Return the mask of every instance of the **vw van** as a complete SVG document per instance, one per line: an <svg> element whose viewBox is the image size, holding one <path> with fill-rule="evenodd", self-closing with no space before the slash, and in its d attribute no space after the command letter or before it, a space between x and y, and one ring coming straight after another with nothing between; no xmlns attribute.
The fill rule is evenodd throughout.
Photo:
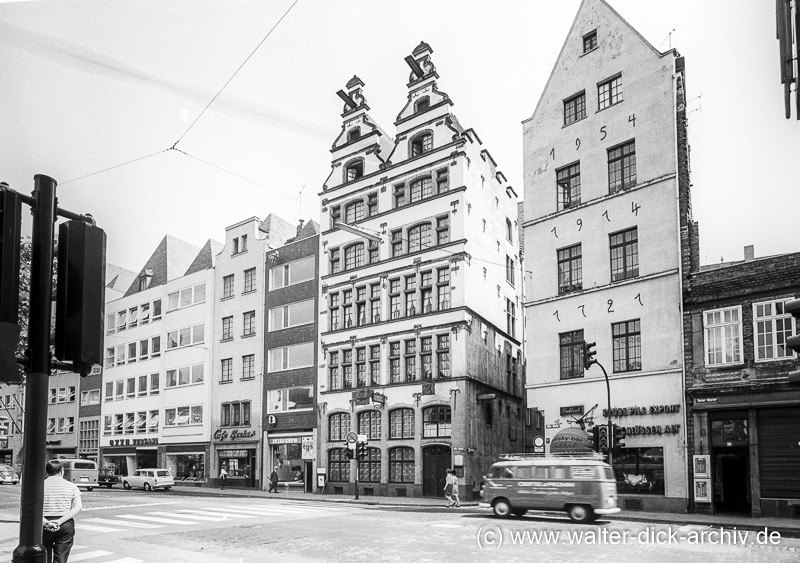
<svg viewBox="0 0 800 563"><path fill-rule="evenodd" d="M597 459L566 457L531 457L505 460L494 464L489 474L484 477L485 483L481 493L482 501L479 506L493 509L495 515L503 517L510 515L522 516L529 510L552 511L565 511L573 521L581 523L593 522L598 516L618 513L616 481L611 466Z"/></svg>
<svg viewBox="0 0 800 563"><path fill-rule="evenodd" d="M79 487L84 487L89 491L98 486L98 467L95 461L84 459L57 459L56 461L60 462L63 468L63 478L68 481L73 483Z"/></svg>

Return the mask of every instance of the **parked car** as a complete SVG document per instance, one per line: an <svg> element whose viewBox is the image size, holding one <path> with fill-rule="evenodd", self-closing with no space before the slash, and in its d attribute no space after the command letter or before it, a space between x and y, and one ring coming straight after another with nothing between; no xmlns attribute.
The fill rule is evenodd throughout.
<svg viewBox="0 0 800 563"><path fill-rule="evenodd" d="M107 470L100 470L97 481L99 486L104 486L110 489L114 485L120 483L120 477L112 472Z"/></svg>
<svg viewBox="0 0 800 563"><path fill-rule="evenodd" d="M15 471L10 466L6 465L0 465L0 483L4 484L6 483L15 484L19 484L19 477Z"/></svg>
<svg viewBox="0 0 800 563"><path fill-rule="evenodd" d="M123 478L122 484L125 489L138 488L140 487L147 491L159 488L169 490L174 484L174 480L170 470L161 468L156 469L138 469L131 475Z"/></svg>

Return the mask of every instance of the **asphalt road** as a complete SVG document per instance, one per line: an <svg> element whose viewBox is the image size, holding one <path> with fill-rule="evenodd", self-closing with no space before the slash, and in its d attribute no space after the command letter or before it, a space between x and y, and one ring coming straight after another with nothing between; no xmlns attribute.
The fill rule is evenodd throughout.
<svg viewBox="0 0 800 563"><path fill-rule="evenodd" d="M619 520L590 525L575 525L565 518L530 517L499 519L478 508L444 511L440 508L400 511L388 506L363 506L270 498L211 498L183 495L176 491L152 491L96 490L84 493L84 510L77 519L76 543L70 562L115 563L298 561L516 561L647 562L673 561L690 562L740 561L787 562L800 561L800 539L759 537L756 532L691 525L682 527ZM19 510L19 487L0 487L0 510ZM10 561L15 542L0 545L0 562Z"/></svg>

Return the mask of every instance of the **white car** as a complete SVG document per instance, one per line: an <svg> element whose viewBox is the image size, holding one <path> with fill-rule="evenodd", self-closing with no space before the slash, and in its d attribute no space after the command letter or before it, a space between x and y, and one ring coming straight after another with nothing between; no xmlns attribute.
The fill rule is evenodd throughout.
<svg viewBox="0 0 800 563"><path fill-rule="evenodd" d="M138 469L130 476L122 477L122 484L125 489L138 488L143 488L146 492L158 488L169 490L174 484L174 480L171 472L167 469Z"/></svg>

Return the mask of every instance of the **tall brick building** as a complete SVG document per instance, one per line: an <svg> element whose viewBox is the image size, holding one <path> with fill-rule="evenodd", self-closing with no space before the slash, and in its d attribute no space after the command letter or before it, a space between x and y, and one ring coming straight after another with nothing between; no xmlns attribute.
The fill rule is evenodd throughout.
<svg viewBox="0 0 800 563"><path fill-rule="evenodd" d="M800 388L788 386L787 373L798 369L799 362L795 354L785 346L786 338L796 332L794 318L783 310L784 302L800 296L800 253L754 258L753 247L746 247L744 261L703 267L691 273L684 295L684 332L686 340L686 383L687 403L690 410L688 440L690 459L689 471L693 489L693 507L696 512L743 512L758 516L800 517Z"/></svg>
<svg viewBox="0 0 800 563"><path fill-rule="evenodd" d="M442 495L446 468L454 467L468 496L478 489L482 476L500 453L522 450L524 422L522 414L521 279L517 217L517 197L474 130L462 127L451 111L452 101L438 86L431 48L423 41L406 60L411 69L406 102L395 120L396 136L391 137L370 118L361 80L354 76L339 95L344 101L342 130L332 147L332 171L323 188L320 314L318 465L326 474L329 493L353 493L356 467L362 494L399 496ZM349 461L342 446L348 431L368 437L367 457L358 463Z"/></svg>
<svg viewBox="0 0 800 563"><path fill-rule="evenodd" d="M523 134L526 271L525 303L528 350L527 403L543 420L545 442L549 444L558 433L583 417L588 428L612 421L628 430L625 447L614 452L614 466L623 509L684 511L688 500L683 386L682 287L686 272L696 262L697 227L691 216L686 135L684 59L674 50L659 52L603 0L583 0L532 117L523 122ZM609 374L610 410L605 376L599 365L584 371L583 354L585 341L596 342L597 359Z"/></svg>

